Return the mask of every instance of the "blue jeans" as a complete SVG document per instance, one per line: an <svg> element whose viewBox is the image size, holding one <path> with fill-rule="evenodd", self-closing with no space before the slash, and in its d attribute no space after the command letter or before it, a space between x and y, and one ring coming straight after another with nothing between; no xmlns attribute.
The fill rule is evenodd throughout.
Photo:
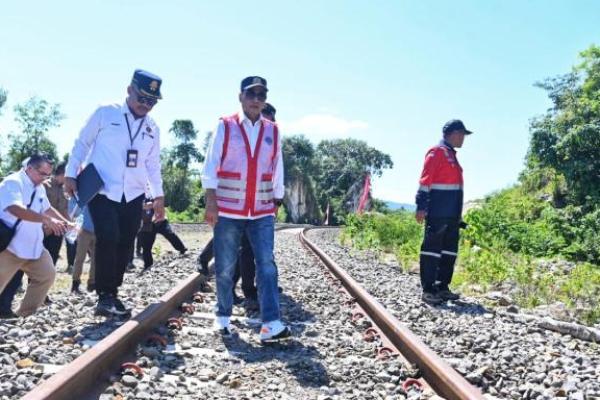
<svg viewBox="0 0 600 400"><path fill-rule="evenodd" d="M233 297L232 291L233 287L233 279L238 258L238 251L240 246L242 234L246 232L248 238L254 254L256 265L256 277L261 316L263 323L280 319L278 284L278 274L273 252L274 246L274 216L268 216L253 220L245 219L235 219L219 216L214 232L214 245L217 292L217 310L216 315L229 317L232 313Z"/></svg>

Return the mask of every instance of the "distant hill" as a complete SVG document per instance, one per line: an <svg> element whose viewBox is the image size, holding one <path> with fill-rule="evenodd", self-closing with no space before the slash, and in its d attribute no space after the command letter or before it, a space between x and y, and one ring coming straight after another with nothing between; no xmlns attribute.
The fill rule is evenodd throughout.
<svg viewBox="0 0 600 400"><path fill-rule="evenodd" d="M392 210L398 210L403 209L409 211L414 211L416 208L416 204L400 203L389 201L385 201L384 199L384 202L389 209Z"/></svg>

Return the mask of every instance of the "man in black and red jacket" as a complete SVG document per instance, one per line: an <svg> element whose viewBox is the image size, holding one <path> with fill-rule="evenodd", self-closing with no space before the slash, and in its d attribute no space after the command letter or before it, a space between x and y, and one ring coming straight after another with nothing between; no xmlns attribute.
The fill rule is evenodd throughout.
<svg viewBox="0 0 600 400"><path fill-rule="evenodd" d="M460 120L451 120L443 126L443 140L427 152L416 198L417 209L416 218L419 223L425 222L425 232L420 254L420 271L421 283L423 291L422 300L431 304L439 304L447 300L455 300L460 297L448 289L451 281L458 250L459 230L462 224L461 220L463 199L463 182L462 169L456 157L456 148L462 147L465 135L471 134Z"/></svg>

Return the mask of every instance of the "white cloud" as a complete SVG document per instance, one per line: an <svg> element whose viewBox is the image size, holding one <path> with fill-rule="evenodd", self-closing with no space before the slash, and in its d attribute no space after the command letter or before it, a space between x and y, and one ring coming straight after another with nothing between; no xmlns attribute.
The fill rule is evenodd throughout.
<svg viewBox="0 0 600 400"><path fill-rule="evenodd" d="M284 134L304 134L308 136L322 136L326 137L347 135L349 131L357 129L364 129L368 128L368 124L360 120L348 120L329 114L310 114L293 121L280 121Z"/></svg>

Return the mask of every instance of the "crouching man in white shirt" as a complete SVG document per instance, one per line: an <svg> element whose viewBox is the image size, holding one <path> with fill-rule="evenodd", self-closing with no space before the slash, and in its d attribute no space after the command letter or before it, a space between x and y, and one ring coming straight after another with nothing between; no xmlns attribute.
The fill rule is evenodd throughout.
<svg viewBox="0 0 600 400"><path fill-rule="evenodd" d="M25 295L17 313L18 317L32 315L38 307L43 303L48 291L54 282L55 271L52 259L48 251L43 246L44 233L43 226L56 235L63 235L70 227L70 223L58 212L49 203L43 183L52 174L53 162L47 155L41 154L32 155L24 168L7 176L0 184L0 218L7 227L16 227L16 231L7 248L0 253L0 293L18 270L22 270L28 277L29 281Z"/></svg>

